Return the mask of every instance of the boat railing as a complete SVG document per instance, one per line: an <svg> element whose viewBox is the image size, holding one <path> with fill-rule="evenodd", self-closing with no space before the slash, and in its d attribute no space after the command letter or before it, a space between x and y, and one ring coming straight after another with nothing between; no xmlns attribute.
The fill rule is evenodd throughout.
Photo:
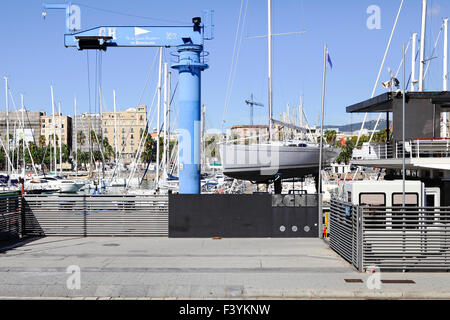
<svg viewBox="0 0 450 320"><path fill-rule="evenodd" d="M443 158L450 157L450 139L415 139L413 140L405 141L405 158L413 159L414 158L436 158L440 157ZM365 160L396 159L401 159L403 156L403 141L392 141L394 142L380 143L367 143L362 146L361 149L355 149L353 153L353 159Z"/></svg>

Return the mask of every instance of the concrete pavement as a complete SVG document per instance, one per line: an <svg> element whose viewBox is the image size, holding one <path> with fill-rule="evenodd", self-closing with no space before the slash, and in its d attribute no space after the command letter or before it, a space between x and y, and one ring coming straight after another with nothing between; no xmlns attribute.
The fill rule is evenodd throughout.
<svg viewBox="0 0 450 320"><path fill-rule="evenodd" d="M412 280L416 283L400 284L396 283L382 284L380 289L369 289L366 282L370 275L357 272L336 254L321 239L193 239L93 237L87 238L61 237L47 237L28 242L19 246L7 248L0 255L0 298L179 298L183 299L226 298L270 298L306 298L437 298L450 299L450 275L446 273L381 273L381 280ZM67 273L69 265L80 269L80 289L76 287L78 274ZM344 279L361 279L362 283L347 283Z"/></svg>

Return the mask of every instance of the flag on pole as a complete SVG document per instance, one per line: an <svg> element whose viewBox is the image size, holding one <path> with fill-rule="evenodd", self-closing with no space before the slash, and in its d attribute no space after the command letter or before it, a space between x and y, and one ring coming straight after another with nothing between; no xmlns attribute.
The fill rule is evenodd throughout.
<svg viewBox="0 0 450 320"><path fill-rule="evenodd" d="M329 54L327 51L327 59L331 69L333 68L333 65Z"/></svg>

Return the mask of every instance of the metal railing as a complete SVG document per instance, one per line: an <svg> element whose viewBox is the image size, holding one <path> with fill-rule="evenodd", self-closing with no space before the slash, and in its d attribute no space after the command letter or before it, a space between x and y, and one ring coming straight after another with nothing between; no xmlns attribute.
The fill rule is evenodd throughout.
<svg viewBox="0 0 450 320"><path fill-rule="evenodd" d="M28 195L24 197L25 225L24 231L28 234L39 235L63 235L98 236L168 236L168 195L139 196L127 195L103 195L99 196L83 195Z"/></svg>
<svg viewBox="0 0 450 320"><path fill-rule="evenodd" d="M20 235L22 230L21 201L21 197L20 192L2 192L0 195L0 239L4 239L12 237L16 237Z"/></svg>
<svg viewBox="0 0 450 320"><path fill-rule="evenodd" d="M405 158L419 158L442 157L450 157L450 139L416 139L416 140L405 141ZM372 143L364 145L360 149L356 149L354 153L354 158L365 160L374 159L400 159L403 155L403 141L396 141L398 142L382 143Z"/></svg>
<svg viewBox="0 0 450 320"><path fill-rule="evenodd" d="M362 271L373 265L385 270L450 270L450 207L366 207L354 206L338 200L332 200L330 219L330 247L356 268Z"/></svg>

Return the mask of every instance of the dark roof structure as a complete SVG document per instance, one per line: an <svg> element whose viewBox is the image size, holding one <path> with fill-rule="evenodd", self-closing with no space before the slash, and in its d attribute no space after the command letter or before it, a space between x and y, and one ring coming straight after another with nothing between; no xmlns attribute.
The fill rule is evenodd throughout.
<svg viewBox="0 0 450 320"><path fill-rule="evenodd" d="M394 103L396 101L402 100L402 94L395 92L387 92L375 97L350 106L346 107L346 113L363 113L368 112L368 113L391 112L393 111ZM417 100L422 99L427 100L428 103L438 105L442 108L450 108L450 91L444 91L440 92L406 92L406 99L407 103L412 100Z"/></svg>

